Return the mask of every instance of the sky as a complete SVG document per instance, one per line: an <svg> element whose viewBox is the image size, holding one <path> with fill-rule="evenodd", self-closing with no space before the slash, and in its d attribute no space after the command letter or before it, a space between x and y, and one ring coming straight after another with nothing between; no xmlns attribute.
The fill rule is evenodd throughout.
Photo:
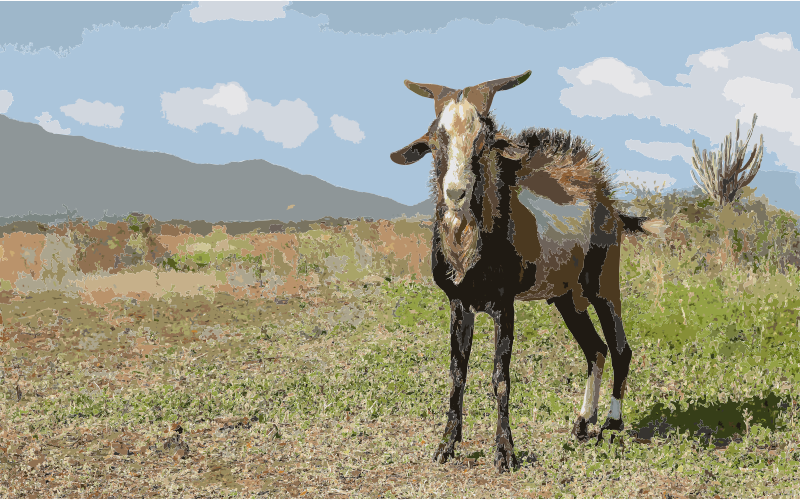
<svg viewBox="0 0 800 500"><path fill-rule="evenodd" d="M766 154L754 184L776 204L800 212L800 97L792 92L800 83L800 53L792 42L800 20L799 2L85 2L0 2L0 113L19 121L37 123L51 133L79 136L120 147L168 153L195 163L219 164L260 158L341 187L385 196L410 206L428 198L429 159L401 168L388 155L423 135L434 118L433 102L406 90L403 80L460 88L533 70L532 77L521 86L497 94L492 104L498 122L518 131L529 126L569 129L601 148L616 178L672 188L691 188L692 140L700 150L717 148L739 119L742 137L746 137L754 113L759 114L750 147L763 135Z"/></svg>

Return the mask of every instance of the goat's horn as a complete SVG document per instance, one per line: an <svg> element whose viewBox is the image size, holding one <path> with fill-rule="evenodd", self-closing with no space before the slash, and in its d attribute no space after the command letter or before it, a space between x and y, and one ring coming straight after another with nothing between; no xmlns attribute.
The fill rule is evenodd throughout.
<svg viewBox="0 0 800 500"><path fill-rule="evenodd" d="M529 70L520 75L512 77L489 81L480 84L476 86L468 87L463 90L464 98L476 107L481 116L486 116L491 106L493 98L496 92L510 89L515 87L526 81L531 76L531 71Z"/></svg>
<svg viewBox="0 0 800 500"><path fill-rule="evenodd" d="M459 98L461 91L438 85L430 84L422 84L411 82L408 80L404 81L405 86L415 93L422 96L434 99L436 116L440 114L444 106L449 100L453 99L457 100Z"/></svg>

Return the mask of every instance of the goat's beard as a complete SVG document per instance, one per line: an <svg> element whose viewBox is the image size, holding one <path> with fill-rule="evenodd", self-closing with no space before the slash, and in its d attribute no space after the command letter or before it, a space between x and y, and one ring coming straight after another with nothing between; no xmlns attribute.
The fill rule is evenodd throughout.
<svg viewBox="0 0 800 500"><path fill-rule="evenodd" d="M441 229L440 238L442 251L446 260L452 268L451 278L455 284L459 284L463 279L466 273L477 261L479 257L478 251L479 231L477 221L470 210L446 210L441 221Z"/></svg>

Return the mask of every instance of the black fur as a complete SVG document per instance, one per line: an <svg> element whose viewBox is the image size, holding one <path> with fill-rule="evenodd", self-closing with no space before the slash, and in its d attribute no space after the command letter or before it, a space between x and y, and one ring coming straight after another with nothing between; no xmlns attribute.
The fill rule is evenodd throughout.
<svg viewBox="0 0 800 500"><path fill-rule="evenodd" d="M490 115L481 118L485 148L473 152L472 169L476 179L469 207L480 229L477 246L479 258L458 283L442 249L442 220L447 209L442 190L442 181L447 168L447 137L439 127L439 118L434 120L421 147L419 141L393 154L399 164L404 159L403 152L412 149L415 155L433 143L434 155L431 187L437 202L431 256L433 279L449 298L451 310L451 389L445 431L434 455L435 460L443 462L454 456L454 445L462 439L464 395L476 313L484 312L492 316L495 326L495 350L492 386L498 404L495 465L500 472L516 465L508 409L511 388L510 361L514 339L514 302L516 296L531 289L536 283L536 264L524 260L512 242L512 236L533 229L515 226L511 217L511 188L516 185L518 172L524 167L524 162L497 155L499 178L491 180L496 184L496 206L500 216L484 221L483 201L489 181L479 159L489 150L509 148L533 154L540 152L553 159L555 165L569 166L580 160L596 177L597 185L606 196L614 189L607 175L606 164L598 153L592 153L592 146L566 132L534 128L524 130L513 138L495 140L496 124ZM610 354L614 368L613 396L622 399L632 351L627 342L617 307L609 298L601 296L601 278L610 247L621 244L616 228L620 222L625 230L641 231L645 219L618 214L611 199L606 205L599 203L593 216L595 230L579 276L580 289L567 288L567 283L546 301L555 305L584 352L587 363L587 375L592 375L594 364ZM596 332L587 311L575 306L578 300L593 305L599 317L606 342ZM586 421L580 416L573 431L580 440L587 439L587 424L596 422L596 415ZM622 429L622 421L608 418L600 431Z"/></svg>

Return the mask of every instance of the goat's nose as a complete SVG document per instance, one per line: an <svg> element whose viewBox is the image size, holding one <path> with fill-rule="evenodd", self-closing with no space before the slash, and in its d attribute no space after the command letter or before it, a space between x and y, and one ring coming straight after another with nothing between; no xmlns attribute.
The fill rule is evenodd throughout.
<svg viewBox="0 0 800 500"><path fill-rule="evenodd" d="M455 188L447 190L447 195L450 200L457 202L461 201L465 196L467 190L459 188Z"/></svg>

